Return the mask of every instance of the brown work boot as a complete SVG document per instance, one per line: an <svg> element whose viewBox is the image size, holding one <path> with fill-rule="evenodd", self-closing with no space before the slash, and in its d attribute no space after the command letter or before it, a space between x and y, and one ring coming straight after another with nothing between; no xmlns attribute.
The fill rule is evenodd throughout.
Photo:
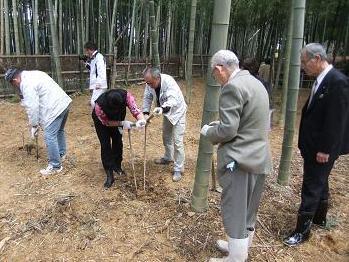
<svg viewBox="0 0 349 262"><path fill-rule="evenodd" d="M169 160L162 157L163 158L157 159L154 160L155 164L162 165L168 165L172 162L174 161L170 160Z"/></svg>

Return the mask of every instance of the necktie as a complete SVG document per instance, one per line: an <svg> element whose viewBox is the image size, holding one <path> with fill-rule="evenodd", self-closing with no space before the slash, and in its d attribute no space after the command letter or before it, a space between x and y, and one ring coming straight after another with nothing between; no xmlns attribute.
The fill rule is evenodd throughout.
<svg viewBox="0 0 349 262"><path fill-rule="evenodd" d="M308 109L312 101L314 94L315 96L316 91L316 87L318 82L317 81L316 79L315 82L313 84L312 88L311 93L308 104Z"/></svg>

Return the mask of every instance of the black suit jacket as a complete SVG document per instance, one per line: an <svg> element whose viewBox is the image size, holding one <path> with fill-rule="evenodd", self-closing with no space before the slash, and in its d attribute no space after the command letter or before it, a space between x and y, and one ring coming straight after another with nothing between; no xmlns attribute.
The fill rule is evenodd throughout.
<svg viewBox="0 0 349 262"><path fill-rule="evenodd" d="M308 108L309 98L303 108L300 125L298 144L300 150L303 158L309 161L316 161L316 152L322 152L330 155L330 160L335 160L340 155L349 153L349 78L336 69L332 68L323 79Z"/></svg>

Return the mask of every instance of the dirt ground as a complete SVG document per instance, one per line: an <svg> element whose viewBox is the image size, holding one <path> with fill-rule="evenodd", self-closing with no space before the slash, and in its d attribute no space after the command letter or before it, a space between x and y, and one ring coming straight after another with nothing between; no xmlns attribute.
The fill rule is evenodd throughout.
<svg viewBox="0 0 349 262"><path fill-rule="evenodd" d="M209 191L209 210L205 213L194 213L190 206L190 196L194 179L205 82L196 79L193 95L193 101L189 108L187 119L187 128L185 138L186 162L184 179L177 183L171 182L171 167L160 167L153 164L153 159L160 156L163 151L161 139L161 119L155 119L148 128L146 191L142 192L143 182L143 132L132 131L132 142L135 153L136 172L139 190L137 196L134 188L127 135L124 136L124 167L128 174L124 177L117 177L116 184L109 190L103 190L104 175L100 159L99 143L90 116L87 95L74 95L73 103L66 128L68 149L68 158L64 165L64 172L47 178L40 176L37 171L46 165L46 152L41 133L39 139L39 160L36 159L34 150L30 156L21 148L28 139L27 116L18 103L0 102L0 261L206 261L210 257L223 255L214 247L214 240L224 237L220 213L220 194L215 192ZM331 207L329 213L333 226L329 229L314 228L311 240L298 248L289 248L282 245L281 239L294 227L296 215L300 200L300 190L302 170L302 161L298 150L294 150L290 186L284 187L277 185L276 180L282 143L282 128L275 126L270 134L274 166L274 171L268 178L259 214L256 234L248 261L349 261L348 206L349 195L347 179L349 157L340 157L330 177L331 197ZM129 89L136 97L140 106L143 89L139 84ZM307 94L302 93L299 105L302 105Z"/></svg>

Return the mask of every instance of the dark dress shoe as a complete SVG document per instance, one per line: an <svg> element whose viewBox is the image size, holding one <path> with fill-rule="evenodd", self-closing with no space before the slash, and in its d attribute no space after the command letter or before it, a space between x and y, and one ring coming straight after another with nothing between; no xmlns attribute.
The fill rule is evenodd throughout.
<svg viewBox="0 0 349 262"><path fill-rule="evenodd" d="M106 174L107 174L106 180L104 184L105 189L106 188L110 188L114 182L115 181L113 173L113 170L106 170Z"/></svg>

